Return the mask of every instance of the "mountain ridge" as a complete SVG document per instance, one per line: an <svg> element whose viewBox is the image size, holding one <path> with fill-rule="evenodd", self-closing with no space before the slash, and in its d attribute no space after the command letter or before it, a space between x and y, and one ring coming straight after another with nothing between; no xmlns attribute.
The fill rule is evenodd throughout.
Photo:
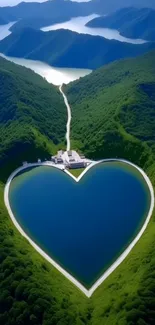
<svg viewBox="0 0 155 325"><path fill-rule="evenodd" d="M36 3L32 2L30 3L22 2L16 6L10 7L0 7L0 17L7 17L8 22L17 21L12 30L19 29L25 27L41 28L55 23L59 23L71 19L72 17L83 16L87 16L96 13L100 15L110 13L123 7L127 7L125 2L121 0L109 0L108 2L104 2L101 0L94 0L87 2L74 2L67 0L54 0L50 1L46 1L42 3ZM130 0L128 2L128 6L132 6L141 7L147 6L155 9L155 5L154 0Z"/></svg>
<svg viewBox="0 0 155 325"><path fill-rule="evenodd" d="M39 60L47 63L53 66L59 67L80 68L96 69L103 65L113 61L121 59L125 57L133 57L144 53L155 48L155 42L138 45L120 42L115 40L109 40L99 36L95 36L80 34L67 30L60 30L45 32L28 28L13 33L0 42L0 52L6 55L10 56L26 58L34 60Z"/></svg>
<svg viewBox="0 0 155 325"><path fill-rule="evenodd" d="M61 143L64 147L67 118L66 108L64 104L63 99L57 87L49 84L40 76L30 70L12 63L0 57L0 81L1 85L0 96L1 99L0 104L0 163L1 169L8 167L14 164L18 166L22 163L23 160L37 161L37 157L42 158L50 157L50 154L54 153L58 144Z"/></svg>
<svg viewBox="0 0 155 325"><path fill-rule="evenodd" d="M30 161L39 158L44 159L57 150L59 145L62 149L66 119L66 109L57 88L47 84L43 79L28 69L18 66L5 60L0 59L0 81L2 86L0 90L0 158L5 160L4 164L0 166L0 238L1 242L0 253L0 300L1 304L0 315L0 325L7 325L49 325L53 324L66 325L112 325L149 325L155 323L154 303L155 283L154 269L155 261L154 252L155 242L154 211L146 231L132 251L118 268L101 285L89 300L75 286L38 254L18 232L11 221L4 205L4 183L11 172L25 160ZM132 59L126 59L110 64L95 71L89 76L64 87L71 105L73 118L71 128L72 148L81 149L83 153L92 158L123 157L136 163L144 169L151 181L155 190L155 141L154 137L155 121L154 115L155 109L155 50L143 56ZM15 138L18 143L14 143Z"/></svg>
<svg viewBox="0 0 155 325"><path fill-rule="evenodd" d="M88 27L103 28L110 28L119 30L120 34L125 37L130 38L136 39L138 38L143 39L149 41L155 41L155 10L153 10L149 8L144 8L140 9L132 7L128 7L130 8L124 8L109 15L105 17L100 17L96 18L89 22L87 24Z"/></svg>

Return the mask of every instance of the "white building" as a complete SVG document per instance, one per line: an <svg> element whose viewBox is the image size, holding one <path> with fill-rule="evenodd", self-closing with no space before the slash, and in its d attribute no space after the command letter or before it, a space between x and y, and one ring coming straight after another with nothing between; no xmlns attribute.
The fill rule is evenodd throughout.
<svg viewBox="0 0 155 325"><path fill-rule="evenodd" d="M73 150L71 150L64 152L64 154L62 156L63 159L65 164L66 164L66 167L75 169L79 168L83 168L87 166L86 165L85 161L81 159L81 158L77 152Z"/></svg>
<svg viewBox="0 0 155 325"><path fill-rule="evenodd" d="M56 156L52 156L51 159L55 164L63 164L65 168L66 167L72 169L84 168L89 164L92 162L84 157L86 156L80 155L76 152L77 151L71 150L67 151L59 150Z"/></svg>

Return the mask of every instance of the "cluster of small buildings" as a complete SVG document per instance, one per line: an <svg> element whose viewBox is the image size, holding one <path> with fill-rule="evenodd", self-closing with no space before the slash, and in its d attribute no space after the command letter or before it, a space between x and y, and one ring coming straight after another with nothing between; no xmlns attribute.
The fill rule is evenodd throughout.
<svg viewBox="0 0 155 325"><path fill-rule="evenodd" d="M91 162L91 161L85 158L85 156L80 154L73 150L65 151L62 150L58 151L57 155L51 157L51 163L53 164L57 164L61 165L59 167L71 169L75 169L84 168L88 166ZM24 161L22 166L26 166L30 164L26 161ZM38 158L38 164L42 163L41 159ZM49 165L49 161L47 161L47 159L46 158L44 162L48 162L48 163Z"/></svg>
<svg viewBox="0 0 155 325"><path fill-rule="evenodd" d="M85 168L90 162L85 157L85 156L79 154L75 151L73 150L65 151L59 150L56 156L52 156L51 159L55 164L64 164L66 168L72 169Z"/></svg>

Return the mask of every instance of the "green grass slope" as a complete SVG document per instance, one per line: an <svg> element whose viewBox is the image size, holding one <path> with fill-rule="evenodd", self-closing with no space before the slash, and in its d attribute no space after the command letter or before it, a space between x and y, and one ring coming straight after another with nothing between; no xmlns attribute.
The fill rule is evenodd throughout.
<svg viewBox="0 0 155 325"><path fill-rule="evenodd" d="M73 147L82 149L85 154L92 158L115 157L122 157L128 159L141 166L146 172L150 178L155 189L155 76L155 51L137 59L125 60L112 64L95 72L81 80L73 83L65 88L72 108L72 143ZM154 304L155 300L155 279L154 275L155 263L154 253L155 237L155 212L146 231L132 252L118 268L98 289L92 297L93 307L90 324L97 325L101 324L112 325L153 325L155 322Z"/></svg>
<svg viewBox="0 0 155 325"><path fill-rule="evenodd" d="M67 86L65 90L72 108L72 118L71 135L76 145L80 147L87 155L95 158L112 157L122 157L127 158L142 165L146 157L141 157L142 147L144 148L144 153L151 153L155 152L155 59L155 53L154 51L136 59L124 60L114 63L103 68L99 69L88 76ZM135 152L129 150L132 143L135 147Z"/></svg>
<svg viewBox="0 0 155 325"><path fill-rule="evenodd" d="M19 164L25 159L33 162L37 157L44 158L56 150L56 146L64 141L65 133L65 126L67 119L66 109L62 97L57 88L51 85L30 70L20 67L1 58L0 59L0 131L0 167L6 169L6 164Z"/></svg>
<svg viewBox="0 0 155 325"><path fill-rule="evenodd" d="M86 298L82 293L38 254L17 231L10 220L3 202L3 191L4 187L2 171L0 168L0 296L0 325L155 325L155 319L154 305L155 301L155 258L154 254L155 240L155 212L145 233L128 257L96 291L90 299ZM91 157L124 156L128 159L132 160L143 167L152 181L155 189L154 139L153 135L148 126L149 120L154 123L154 62L155 54L151 53L137 60L128 60L113 64L93 73L92 75L72 84L66 88L72 107L73 114L72 135L74 147L82 148L84 152ZM141 110L141 119L136 120L136 107ZM41 128L33 125L36 133L42 134ZM49 145L49 136L45 135L46 139ZM29 74L25 68L22 73ZM16 67L12 64L9 70ZM27 83L33 81L28 78ZM29 92L29 99L33 95ZM4 94L1 92L0 100ZM39 79L34 75L40 84Z"/></svg>

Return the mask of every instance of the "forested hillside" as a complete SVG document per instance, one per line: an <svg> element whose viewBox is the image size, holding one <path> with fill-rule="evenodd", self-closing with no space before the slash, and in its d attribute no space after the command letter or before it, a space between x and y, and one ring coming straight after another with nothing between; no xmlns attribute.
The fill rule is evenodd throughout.
<svg viewBox="0 0 155 325"><path fill-rule="evenodd" d="M0 25L8 24L6 23L8 22L4 19L2 18L4 17L0 17Z"/></svg>
<svg viewBox="0 0 155 325"><path fill-rule="evenodd" d="M110 40L97 36L95 37L90 35L80 34L67 30L59 30L47 32L26 28L19 31L13 32L13 33L0 42L0 52L10 56L26 58L43 61L53 66L60 67L82 68L95 69L107 63L127 57L132 57L137 56L155 48L155 43L149 43L138 45L120 42L115 40Z"/></svg>
<svg viewBox="0 0 155 325"><path fill-rule="evenodd" d="M154 255L155 239L155 212L145 233L126 259L96 291L90 299L86 298L76 287L39 255L17 231L10 220L3 201L4 179L14 168L13 157L20 161L20 151L15 148L5 161L4 169L0 168L0 325L155 325L154 303L155 291L155 259ZM72 146L79 148L87 155L94 158L113 157L120 156L128 159L143 167L150 178L155 190L155 140L154 136L155 124L155 51L140 58L120 61L100 69L88 76L64 88L72 107ZM47 154L53 147L53 143L57 144L64 139L63 126L65 129L66 115L66 110L56 88L49 85L34 73L1 59L0 64L0 81L2 86L0 92L0 102L5 104L0 106L0 130L5 124L6 134L6 139L1 139L1 154L6 155L6 145L2 148L2 143L8 139L12 147L15 138L19 139L22 149L24 148L25 138L34 146L32 151L38 156L38 147ZM9 160L11 170L6 169ZM43 141L47 144L46 150Z"/></svg>
<svg viewBox="0 0 155 325"><path fill-rule="evenodd" d="M98 70L79 81L69 84L66 88L67 93L72 109L72 138L79 143L79 145L86 154L97 158L117 156L118 157L126 157L131 160L140 163L142 146L155 151L155 60L155 53L154 51L138 59L123 60L112 64ZM128 143L135 145L135 151L129 151Z"/></svg>
<svg viewBox="0 0 155 325"><path fill-rule="evenodd" d="M64 141L65 133L65 126L67 119L66 109L61 96L57 88L49 84L40 77L30 70L20 67L1 58L0 59L0 141L0 164L1 168L7 163L13 164L14 161L20 164L24 159L32 161L38 157L45 158L55 150L55 146Z"/></svg>
<svg viewBox="0 0 155 325"><path fill-rule="evenodd" d="M25 27L31 27L39 29L42 27L65 21L77 16L86 16L93 13L93 6L84 2L82 3L75 2L62 0L54 0L50 1L46 1L42 3L34 3L32 0L32 3L28 3L24 2L12 8L5 8L7 9L1 8L0 13L7 12L12 13L16 19L16 24L12 28L13 31Z"/></svg>
<svg viewBox="0 0 155 325"><path fill-rule="evenodd" d="M99 28L103 27L104 28L110 28L119 30L120 34L128 38L133 38L137 39L139 38L150 41L155 41L155 10L153 10L149 8L143 8L141 9L137 8L132 7L128 8L124 8L109 15L105 16L98 17L87 23L87 26L92 27Z"/></svg>

